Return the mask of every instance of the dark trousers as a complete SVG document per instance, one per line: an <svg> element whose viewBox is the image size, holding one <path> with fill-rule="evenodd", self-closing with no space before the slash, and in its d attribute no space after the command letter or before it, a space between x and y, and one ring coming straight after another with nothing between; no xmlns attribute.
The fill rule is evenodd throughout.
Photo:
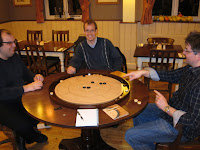
<svg viewBox="0 0 200 150"><path fill-rule="evenodd" d="M33 127L36 127L39 122L40 121L38 121L30 116L28 114L23 106L21 102L16 102L18 103L0 103L0 122L1 124L10 128L15 131L17 135L21 136L26 139L31 138L35 133L35 129L34 131Z"/></svg>

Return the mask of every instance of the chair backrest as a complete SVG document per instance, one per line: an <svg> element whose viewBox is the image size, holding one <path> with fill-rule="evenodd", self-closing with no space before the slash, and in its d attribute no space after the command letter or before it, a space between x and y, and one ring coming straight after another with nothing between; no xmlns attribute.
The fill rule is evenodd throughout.
<svg viewBox="0 0 200 150"><path fill-rule="evenodd" d="M164 43L169 45L173 45L173 44L175 40L171 38L161 38L157 37L159 38L148 38L147 40L148 44L153 44Z"/></svg>
<svg viewBox="0 0 200 150"><path fill-rule="evenodd" d="M21 57L22 56L21 53L18 42L14 43L16 44L15 50L20 56ZM17 41L16 38L15 40Z"/></svg>
<svg viewBox="0 0 200 150"><path fill-rule="evenodd" d="M37 72L40 73L44 71L44 69L47 73L47 65L46 56L45 54L44 47L40 45L25 45L25 48L27 56L29 67L33 72Z"/></svg>
<svg viewBox="0 0 200 150"><path fill-rule="evenodd" d="M28 56L22 55L21 54L20 48L18 42L16 42L16 45L15 52L19 54L22 60L25 64L27 66L28 66L28 62L27 57ZM16 39L16 41L17 41L17 40Z"/></svg>
<svg viewBox="0 0 200 150"><path fill-rule="evenodd" d="M41 30L27 30L27 41L38 41L36 40L42 41L43 39L43 31Z"/></svg>
<svg viewBox="0 0 200 150"><path fill-rule="evenodd" d="M175 50L151 50L150 52L150 56L149 67L151 67L155 69L156 70L174 70L176 57L177 57L177 51ZM174 61L169 62L170 58L174 59L172 60ZM171 64L173 65L170 65Z"/></svg>
<svg viewBox="0 0 200 150"><path fill-rule="evenodd" d="M69 41L69 30L63 31L58 31L52 30L52 41Z"/></svg>
<svg viewBox="0 0 200 150"><path fill-rule="evenodd" d="M78 44L87 39L86 38L84 35L80 35L76 41L74 43L75 47L74 45L74 50L75 52L77 45L78 47Z"/></svg>
<svg viewBox="0 0 200 150"><path fill-rule="evenodd" d="M123 64L122 68L121 69L122 72L127 73L127 68L126 59L124 55L120 50L118 47L115 47L119 52L122 58Z"/></svg>
<svg viewBox="0 0 200 150"><path fill-rule="evenodd" d="M75 47L76 46L81 42L87 39L86 38L85 36L79 36L78 38L74 43Z"/></svg>

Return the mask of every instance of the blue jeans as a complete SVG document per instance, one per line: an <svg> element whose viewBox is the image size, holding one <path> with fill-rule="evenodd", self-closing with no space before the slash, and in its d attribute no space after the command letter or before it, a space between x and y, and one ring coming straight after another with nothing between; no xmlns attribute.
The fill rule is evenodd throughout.
<svg viewBox="0 0 200 150"><path fill-rule="evenodd" d="M155 104L148 104L144 111L134 118L134 127L127 130L125 136L125 138L129 145L135 150L154 150L155 148L155 143L169 142L173 142L178 134L178 131L170 124L163 119L159 117L160 112L162 112L162 110L158 108Z"/></svg>

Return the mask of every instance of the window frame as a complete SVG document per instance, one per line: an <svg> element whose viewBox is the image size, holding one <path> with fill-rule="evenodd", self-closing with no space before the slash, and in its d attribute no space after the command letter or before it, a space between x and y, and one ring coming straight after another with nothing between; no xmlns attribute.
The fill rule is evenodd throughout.
<svg viewBox="0 0 200 150"><path fill-rule="evenodd" d="M82 15L69 15L68 10L68 0L63 0L63 5L64 15L62 15L62 18L58 18L61 19L73 18L76 19L82 19ZM55 15L50 15L49 6L49 0L44 0L45 7L45 11L46 19L54 19L54 20L56 19L59 19L55 17Z"/></svg>

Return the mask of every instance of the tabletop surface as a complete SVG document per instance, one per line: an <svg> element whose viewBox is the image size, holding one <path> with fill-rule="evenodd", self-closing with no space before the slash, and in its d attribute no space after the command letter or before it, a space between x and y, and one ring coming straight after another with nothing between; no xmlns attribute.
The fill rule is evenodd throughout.
<svg viewBox="0 0 200 150"><path fill-rule="evenodd" d="M48 52L62 52L69 49L74 46L74 43L70 43L66 41L46 41L48 42L44 42L44 50ZM23 40L25 41L21 41L18 43L19 45L20 50L23 50L25 46L25 45L30 44L36 44L36 42L34 41L27 41Z"/></svg>
<svg viewBox="0 0 200 150"><path fill-rule="evenodd" d="M154 46L153 48L153 44L144 44L144 46L142 47L137 46L135 50L134 57L149 57L150 55L150 50L156 49ZM183 49L181 45L166 45L166 50L175 50L179 53L182 53L183 51ZM178 56L177 54L177 58L181 58Z"/></svg>
<svg viewBox="0 0 200 150"><path fill-rule="evenodd" d="M44 83L43 89L32 92L24 93L22 98L22 102L25 108L30 115L39 120L53 125L64 127L75 128L75 125L77 110L72 108L69 108L61 106L62 109L54 109L60 107L60 105L59 105L54 102L50 100L49 93L49 88L50 86L54 81L59 79L68 75L66 72L62 72L64 73L53 74L45 78ZM133 81L128 81L130 85L130 93L123 101L119 101L119 105L129 112L129 115L119 119L115 120L111 119L108 115L104 113L102 109L99 109L99 126L95 128L107 127L124 121L131 118L139 113L144 109L147 104L149 100L148 90L146 86L141 82L139 80L135 80ZM118 76L122 76L125 74L123 73L118 71L110 73ZM142 102L141 104L137 104L133 99L137 99ZM90 128L92 127L87 127Z"/></svg>

